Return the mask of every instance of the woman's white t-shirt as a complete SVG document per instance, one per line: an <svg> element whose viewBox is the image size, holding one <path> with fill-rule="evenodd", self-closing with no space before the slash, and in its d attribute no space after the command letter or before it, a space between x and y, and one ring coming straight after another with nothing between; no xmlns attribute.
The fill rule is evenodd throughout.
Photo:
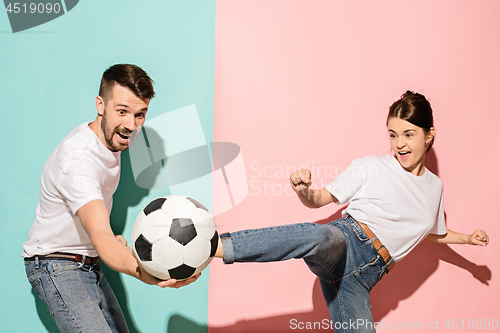
<svg viewBox="0 0 500 333"><path fill-rule="evenodd" d="M344 217L348 214L358 221L366 224L386 247L393 258L396 262L402 259L419 243L430 233L441 235L447 233L443 207L443 185L441 180L426 168L423 175L417 176L403 169L394 156L390 155L383 156L371 155L353 161L350 166L325 188L343 204L349 202L349 204L342 213Z"/></svg>

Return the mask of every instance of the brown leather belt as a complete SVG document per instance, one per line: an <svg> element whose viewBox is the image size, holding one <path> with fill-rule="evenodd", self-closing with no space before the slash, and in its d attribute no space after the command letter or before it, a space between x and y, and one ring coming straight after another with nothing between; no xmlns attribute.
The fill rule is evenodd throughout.
<svg viewBox="0 0 500 333"><path fill-rule="evenodd" d="M82 262L83 258L83 256L78 254L73 254L57 252L45 255L40 255L27 258L25 258L25 261L35 261L37 256L39 260L50 259L55 260L53 259L66 260L72 260L78 262ZM99 263L99 257L86 257L85 260L85 264L91 265L95 265Z"/></svg>
<svg viewBox="0 0 500 333"><path fill-rule="evenodd" d="M357 221L353 218L358 224L366 234L370 240L374 239L376 240L372 242L372 244L384 261L387 266L388 263L387 270L387 274L395 265L394 261L392 258L387 249L381 242L374 234L367 225L358 221Z"/></svg>

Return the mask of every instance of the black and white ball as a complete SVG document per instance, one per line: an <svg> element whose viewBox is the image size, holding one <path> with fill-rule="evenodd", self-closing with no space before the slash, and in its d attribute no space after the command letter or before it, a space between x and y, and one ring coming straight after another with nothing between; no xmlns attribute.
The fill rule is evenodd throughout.
<svg viewBox="0 0 500 333"><path fill-rule="evenodd" d="M183 280L199 273L208 266L216 252L218 241L218 235L214 221L207 208L192 198L181 196L168 196L155 199L151 202L141 211L136 220L132 232L132 250L141 266L152 275L163 280L173 278L179 280Z"/></svg>

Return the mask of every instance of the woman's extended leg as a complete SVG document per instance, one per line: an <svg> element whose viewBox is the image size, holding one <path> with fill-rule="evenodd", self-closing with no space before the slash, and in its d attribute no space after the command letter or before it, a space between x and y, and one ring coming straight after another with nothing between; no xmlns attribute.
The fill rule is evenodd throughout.
<svg viewBox="0 0 500 333"><path fill-rule="evenodd" d="M332 327L336 328L336 332L375 332L369 299L371 287L380 279L384 272L384 263L356 222L350 218L338 220L326 225L311 223L306 223L287 225L222 234L217 256L223 258L226 265L235 262L263 262L280 261L296 258L302 258L311 270L319 277L324 297L327 304L331 320Z"/></svg>
<svg viewBox="0 0 500 333"><path fill-rule="evenodd" d="M236 262L264 262L281 261L296 258L303 258L314 273L323 278L331 280L331 274L335 267L345 256L345 241L342 231L332 225L326 225L314 223L302 223L297 224L277 226L260 229L246 230L222 234L221 239L223 255L219 251L218 255L223 257L224 263L229 264Z"/></svg>

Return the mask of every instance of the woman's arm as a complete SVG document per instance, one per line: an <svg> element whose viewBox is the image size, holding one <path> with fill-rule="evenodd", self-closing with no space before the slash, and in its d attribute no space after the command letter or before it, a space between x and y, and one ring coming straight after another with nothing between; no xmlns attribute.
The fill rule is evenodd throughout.
<svg viewBox="0 0 500 333"><path fill-rule="evenodd" d="M473 233L469 235L452 231L448 229L446 235L440 235L430 234L425 238L438 243L451 244L466 244L484 246L488 245L489 241L489 238L484 230L478 229Z"/></svg>
<svg viewBox="0 0 500 333"><path fill-rule="evenodd" d="M306 169L301 169L292 173L290 177L290 184L302 203L307 207L312 208L318 208L323 206L332 202L338 203L338 200L325 188L318 189L314 190L309 188L312 184L311 178L311 174L310 170Z"/></svg>

